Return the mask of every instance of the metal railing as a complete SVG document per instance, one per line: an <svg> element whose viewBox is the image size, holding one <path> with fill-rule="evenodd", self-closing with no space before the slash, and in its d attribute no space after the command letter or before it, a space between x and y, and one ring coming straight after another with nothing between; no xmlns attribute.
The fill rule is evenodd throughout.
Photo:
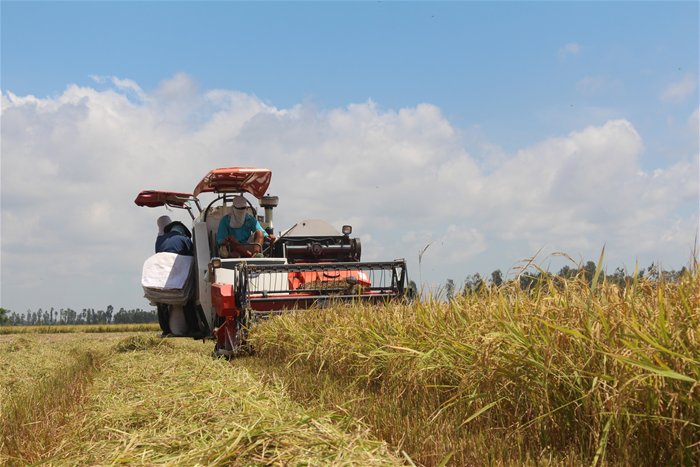
<svg viewBox="0 0 700 467"><path fill-rule="evenodd" d="M356 262L292 264L249 264L243 261L236 266L236 301L241 309L248 308L272 312L279 310L293 308L307 308L315 304L336 301L360 300L381 301L403 296L406 290L407 274L405 261L401 259L387 262Z"/></svg>

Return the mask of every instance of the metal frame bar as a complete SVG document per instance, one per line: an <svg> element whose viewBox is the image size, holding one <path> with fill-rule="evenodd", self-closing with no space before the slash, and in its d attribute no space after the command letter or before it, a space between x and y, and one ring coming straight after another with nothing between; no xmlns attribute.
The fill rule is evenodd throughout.
<svg viewBox="0 0 700 467"><path fill-rule="evenodd" d="M297 302L302 303L322 301L372 301L387 300L403 296L406 285L406 264L404 259L391 261L377 262L310 263L302 264L249 264L242 262L235 267L239 272L236 287L236 303L242 309L249 307L254 303L281 303ZM288 290L268 290L263 293L256 291L250 293L248 285L249 274L270 273L322 272L325 271L380 271L383 279L385 273L391 272L390 284L383 280L381 285L362 288L367 293L347 294L347 288L329 288L323 289L315 288ZM286 294L272 296L272 294Z"/></svg>
<svg viewBox="0 0 700 467"><path fill-rule="evenodd" d="M405 260L400 260L377 262L339 262L317 263L272 264L248 264L241 262L249 272L303 272L324 271L347 270L391 270L402 269L402 278L406 268Z"/></svg>

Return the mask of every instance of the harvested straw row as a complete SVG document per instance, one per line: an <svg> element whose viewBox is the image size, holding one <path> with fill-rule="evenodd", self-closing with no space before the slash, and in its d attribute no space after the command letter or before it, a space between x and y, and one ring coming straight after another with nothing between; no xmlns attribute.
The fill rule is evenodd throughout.
<svg viewBox="0 0 700 467"><path fill-rule="evenodd" d="M22 326L0 326L0 335L13 334L48 334L71 333L104 333L127 332L142 332L157 331L160 329L158 323L146 323L142 324L119 324L67 325L44 325Z"/></svg>
<svg viewBox="0 0 700 467"><path fill-rule="evenodd" d="M297 313L264 322L250 332L257 355L270 365L283 361L290 369L283 372L298 397L322 399L368 421L376 434L407 451L412 457L430 466L449 458L455 465L468 464L527 462L596 463L607 462L641 465L699 463L700 451L700 282L696 271L683 277L678 284L638 282L623 290L607 282L591 289L584 281L574 280L563 283L543 282L532 292L513 287L486 289L477 294L460 297L448 303L432 302L409 305L388 305L382 308L357 306Z"/></svg>
<svg viewBox="0 0 700 467"><path fill-rule="evenodd" d="M121 343L93 385L82 415L67 431L64 439L69 440L44 463L80 465L107 464L149 465L156 464L183 465L396 465L402 462L389 452L385 444L366 437L366 433L349 421L323 412L309 412L289 400L280 386L264 384L245 370L222 360L211 359L208 347L198 342L182 340L133 339Z"/></svg>
<svg viewBox="0 0 700 467"><path fill-rule="evenodd" d="M52 375L73 364L79 356L87 351L96 351L100 349L107 349L111 344L107 336L75 335L69 335L65 334L55 335L44 334L39 335L5 336L0 337L0 407L26 392L31 391L38 381L50 380Z"/></svg>
<svg viewBox="0 0 700 467"><path fill-rule="evenodd" d="M15 464L22 465L39 459L48 453L60 441L56 434L70 418L70 414L80 402L83 392L96 371L100 360L99 343L75 345L75 343L55 342L51 345L40 339L28 339L22 337L0 346L1 367L0 376L0 464Z"/></svg>

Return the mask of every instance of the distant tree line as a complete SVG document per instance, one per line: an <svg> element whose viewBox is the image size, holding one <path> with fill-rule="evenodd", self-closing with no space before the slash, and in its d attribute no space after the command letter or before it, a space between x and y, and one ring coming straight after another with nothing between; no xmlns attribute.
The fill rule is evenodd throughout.
<svg viewBox="0 0 700 467"><path fill-rule="evenodd" d="M113 305L109 305L105 310L96 310L92 308L84 308L79 312L70 308L56 310L52 308L45 310L39 309L35 311L29 309L23 313L12 312L0 307L0 325L69 325L92 324L116 324L139 323L151 323L158 322L156 310L147 311L139 308L127 310L121 307L115 314Z"/></svg>
<svg viewBox="0 0 700 467"><path fill-rule="evenodd" d="M99 310L83 308L80 313L70 308L55 310L53 307L47 310L39 309L35 311L29 309L24 313L16 313L0 307L0 325L58 325L103 324L158 323L156 310L128 309L121 308L114 314L114 306L110 305L104 310ZM466 277L459 289L453 279L447 279L445 286L446 297L449 301L457 294L465 295L476 292L485 287L500 286L506 282L519 281L520 287L526 290L532 289L541 281L548 278L555 280L568 279L582 275L591 286L597 267L594 261L587 261L584 266L576 267L564 266L555 274L541 270L523 272L511 280L506 280L500 269L493 271L488 278L477 273ZM653 280L677 281L688 270L684 267L680 270L662 270L657 264L653 264L637 272L637 279L647 278ZM633 283L634 278L623 269L618 267L612 274L600 274L599 279L622 286ZM408 285L408 293L415 297L419 293L415 281L410 281Z"/></svg>
<svg viewBox="0 0 700 467"><path fill-rule="evenodd" d="M584 266L576 267L564 266L555 274L545 271L527 271L517 275L515 279L508 281L504 278L500 269L493 271L489 278L483 277L478 273L466 277L460 289L458 289L453 279L447 279L445 286L446 297L449 301L457 294L467 294L474 293L485 287L500 286L506 282L518 281L521 289L528 290L533 288L541 281L549 278L555 280L570 279L578 276L585 278L589 285L592 285L597 267L595 262L587 261ZM644 269L640 269L637 273L637 279L646 278L652 280L660 280L675 282L684 274L688 272L686 266L679 270L663 270L655 263ZM606 281L621 286L633 283L634 278L623 269L618 267L610 274L600 273L598 282Z"/></svg>

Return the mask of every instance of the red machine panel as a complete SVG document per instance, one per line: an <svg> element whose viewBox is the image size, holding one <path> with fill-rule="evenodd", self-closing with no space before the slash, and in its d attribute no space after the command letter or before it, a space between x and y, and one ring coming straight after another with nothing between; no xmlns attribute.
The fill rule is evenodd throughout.
<svg viewBox="0 0 700 467"><path fill-rule="evenodd" d="M231 168L221 168L212 170L198 183L193 192L195 197L204 192L247 192L259 199L264 196L271 181L272 172L268 169L264 169L248 167L233 167Z"/></svg>

